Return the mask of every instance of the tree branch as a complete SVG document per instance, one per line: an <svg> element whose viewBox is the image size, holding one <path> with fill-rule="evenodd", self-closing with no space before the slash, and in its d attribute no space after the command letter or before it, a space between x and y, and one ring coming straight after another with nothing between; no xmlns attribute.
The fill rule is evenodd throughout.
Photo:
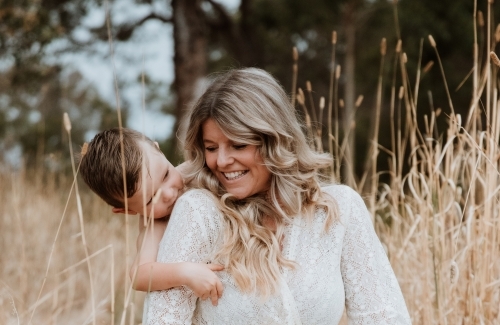
<svg viewBox="0 0 500 325"><path fill-rule="evenodd" d="M114 36L116 40L121 41L125 41L129 39L132 35L135 29L141 26L146 22L150 20L158 20L164 23L172 23L172 17L166 17L153 12L134 23L121 25L119 26L115 26L116 30L115 36ZM104 25L97 28L91 29L91 32L97 35L101 39L107 39L106 24L102 24Z"/></svg>
<svg viewBox="0 0 500 325"><path fill-rule="evenodd" d="M208 24L212 27L221 30L232 31L234 27L234 24L230 16L221 4L213 0L205 0L209 3L210 3L218 17L219 17L219 20L215 21L213 20L211 21L207 19L207 24Z"/></svg>

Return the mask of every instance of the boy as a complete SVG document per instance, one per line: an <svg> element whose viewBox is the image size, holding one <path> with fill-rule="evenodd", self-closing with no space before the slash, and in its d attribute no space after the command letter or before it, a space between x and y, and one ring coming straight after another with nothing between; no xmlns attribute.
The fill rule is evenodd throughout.
<svg viewBox="0 0 500 325"><path fill-rule="evenodd" d="M114 128L98 133L87 146L83 148L79 171L86 184L100 197L112 207L112 213L127 213L133 215L140 215L140 231L137 241L138 252L130 271L130 275L135 289L140 291L161 290L183 285L187 286L201 299L210 298L214 307L222 294L222 284L214 271L221 271L224 267L213 264L189 263L157 263L156 258L160 241L167 226L169 216L176 200L185 187L180 171L173 166L159 149L158 144L135 130L121 128L124 153L123 164L120 141L120 128ZM123 168L125 172L127 200L125 205L124 199ZM152 221L152 226L146 227L144 220Z"/></svg>

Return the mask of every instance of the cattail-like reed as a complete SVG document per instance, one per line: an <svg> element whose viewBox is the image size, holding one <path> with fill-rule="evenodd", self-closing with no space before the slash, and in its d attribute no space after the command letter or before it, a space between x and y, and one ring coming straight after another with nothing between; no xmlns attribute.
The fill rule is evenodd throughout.
<svg viewBox="0 0 500 325"><path fill-rule="evenodd" d="M432 35L428 35L429 42L431 46L435 48L436 47L436 43Z"/></svg>
<svg viewBox="0 0 500 325"><path fill-rule="evenodd" d="M83 156L87 153L88 149L88 144L86 141L82 146L81 150L80 155Z"/></svg>
<svg viewBox="0 0 500 325"><path fill-rule="evenodd" d="M495 52L491 51L490 53L490 57L492 61L496 66L500 67L500 61L498 57Z"/></svg>
<svg viewBox="0 0 500 325"><path fill-rule="evenodd" d="M387 49L387 45L386 38L382 38L381 44L380 47L380 52L382 56L385 56L386 54Z"/></svg>
<svg viewBox="0 0 500 325"><path fill-rule="evenodd" d="M432 61L430 61L424 66L423 70L422 70L424 74L425 74L430 71L434 64L434 61L430 60Z"/></svg>
<svg viewBox="0 0 500 325"><path fill-rule="evenodd" d="M298 73L298 51L296 47L293 47L292 52L293 65L292 78L292 86L291 101L293 106L295 106L296 96L297 79Z"/></svg>
<svg viewBox="0 0 500 325"><path fill-rule="evenodd" d="M485 23L484 18L482 11L478 10L477 15L477 20L478 26L483 27L484 27Z"/></svg>
<svg viewBox="0 0 500 325"><path fill-rule="evenodd" d="M67 113L65 113L67 112L63 113L63 121L64 127L66 131L69 134L71 130L72 126L71 127L71 122Z"/></svg>
<svg viewBox="0 0 500 325"><path fill-rule="evenodd" d="M360 107L363 101L364 97L363 95L359 95L356 100L355 103L355 107L358 108Z"/></svg>
<svg viewBox="0 0 500 325"><path fill-rule="evenodd" d="M314 102L312 95L312 85L310 81L306 81L306 87L308 94L310 104L312 115L312 120L315 124L318 121L315 107Z"/></svg>

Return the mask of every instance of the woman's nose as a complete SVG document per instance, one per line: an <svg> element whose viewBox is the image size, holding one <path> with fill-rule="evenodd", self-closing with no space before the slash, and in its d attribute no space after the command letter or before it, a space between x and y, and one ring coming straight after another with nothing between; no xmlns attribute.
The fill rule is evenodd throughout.
<svg viewBox="0 0 500 325"><path fill-rule="evenodd" d="M217 158L217 163L219 167L224 167L231 164L234 160L230 154L227 150L219 150Z"/></svg>

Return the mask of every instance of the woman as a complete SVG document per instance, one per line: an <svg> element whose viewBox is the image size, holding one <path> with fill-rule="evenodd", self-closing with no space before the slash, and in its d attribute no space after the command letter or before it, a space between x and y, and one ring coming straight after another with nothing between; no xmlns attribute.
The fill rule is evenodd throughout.
<svg viewBox="0 0 500 325"><path fill-rule="evenodd" d="M321 187L318 170L330 166L330 156L315 152L310 148L286 94L274 78L262 70L250 68L230 71L217 78L195 105L191 113L185 144L187 159L191 161L187 177L188 184L196 188L186 192L177 201L158 253L158 262L177 262L186 261L224 264L226 269L219 273L225 292L216 308L207 300L198 300L189 289L184 287L149 293L149 307L145 311L149 324L338 324L345 306L351 324L410 324L410 319L399 286L383 249L375 233L365 205L359 195L346 186L334 185Z"/></svg>

